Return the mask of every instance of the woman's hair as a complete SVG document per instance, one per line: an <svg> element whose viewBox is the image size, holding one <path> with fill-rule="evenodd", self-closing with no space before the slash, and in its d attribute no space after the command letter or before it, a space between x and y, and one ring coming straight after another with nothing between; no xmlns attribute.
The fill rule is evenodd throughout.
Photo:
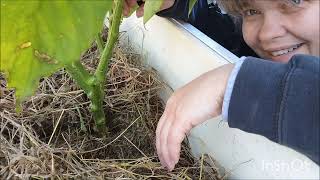
<svg viewBox="0 0 320 180"><path fill-rule="evenodd" d="M248 7L250 7L254 0L216 0L219 5L220 8L224 11L230 15L235 17L236 18L241 18L241 12ZM300 4L303 0L281 0L284 1L287 3L290 3L291 5L295 5L295 6ZM271 1L273 0L269 0Z"/></svg>
<svg viewBox="0 0 320 180"><path fill-rule="evenodd" d="M217 2L220 8L224 11L230 15L237 17L241 17L241 14L242 10L249 6L251 1L254 1L252 0L217 0Z"/></svg>

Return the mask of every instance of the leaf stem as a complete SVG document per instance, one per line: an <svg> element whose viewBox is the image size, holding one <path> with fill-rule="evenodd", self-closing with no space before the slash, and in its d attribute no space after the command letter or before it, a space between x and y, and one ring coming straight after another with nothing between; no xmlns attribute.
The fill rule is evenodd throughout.
<svg viewBox="0 0 320 180"><path fill-rule="evenodd" d="M98 33L96 38L96 42L99 52L102 53L104 49L104 45L103 41L101 37L101 35L102 34Z"/></svg>

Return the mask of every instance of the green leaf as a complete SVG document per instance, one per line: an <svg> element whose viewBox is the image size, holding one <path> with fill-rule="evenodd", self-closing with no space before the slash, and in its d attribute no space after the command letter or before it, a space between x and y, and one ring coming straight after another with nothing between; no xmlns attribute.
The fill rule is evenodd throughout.
<svg viewBox="0 0 320 180"><path fill-rule="evenodd" d="M159 11L162 5L164 0L146 0L144 6L144 15L143 20L144 24L153 16Z"/></svg>
<svg viewBox="0 0 320 180"><path fill-rule="evenodd" d="M49 75L59 69L74 62L78 61L81 54L93 41L96 35L102 28L105 15L108 11L112 9L112 1L108 0L93 0L81 1L59 0L46 1L40 0L27 1L17 0L1 0L1 60L0 69L6 76L9 88L15 88L17 99L19 103L24 97L32 95L36 88L41 77Z"/></svg>
<svg viewBox="0 0 320 180"><path fill-rule="evenodd" d="M194 6L197 1L198 0L189 0L189 8L188 15L190 15L190 13L191 13Z"/></svg>

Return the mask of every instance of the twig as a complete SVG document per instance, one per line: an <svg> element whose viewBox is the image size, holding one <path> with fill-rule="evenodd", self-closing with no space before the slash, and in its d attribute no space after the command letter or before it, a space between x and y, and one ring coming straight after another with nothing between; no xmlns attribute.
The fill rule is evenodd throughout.
<svg viewBox="0 0 320 180"><path fill-rule="evenodd" d="M204 157L204 154L202 154L201 159L200 171L200 175L199 180L203 179L202 178L203 166Z"/></svg>
<svg viewBox="0 0 320 180"><path fill-rule="evenodd" d="M64 110L63 110L60 115L58 121L55 126L50 138L48 142L48 145L50 145L52 139L54 134L55 133L57 128L59 124L63 114L64 114Z"/></svg>
<svg viewBox="0 0 320 180"><path fill-rule="evenodd" d="M126 140L138 150L143 156L147 157L137 146L133 143L125 136L123 136Z"/></svg>

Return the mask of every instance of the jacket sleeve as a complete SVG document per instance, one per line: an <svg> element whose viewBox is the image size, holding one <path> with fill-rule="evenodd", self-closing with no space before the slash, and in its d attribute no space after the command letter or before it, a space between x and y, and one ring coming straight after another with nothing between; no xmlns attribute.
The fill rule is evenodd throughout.
<svg viewBox="0 0 320 180"><path fill-rule="evenodd" d="M243 63L235 81L230 101L228 113L228 122L230 127L237 128L248 132L262 135L273 141L294 149L306 155L319 165L319 71L319 57L308 56L304 55L296 55L286 64L272 62L254 58L247 58Z"/></svg>
<svg viewBox="0 0 320 180"><path fill-rule="evenodd" d="M189 0L175 0L174 5L170 8L163 10L157 13L157 15L164 17L167 17L179 19L187 21L188 19L188 5Z"/></svg>

